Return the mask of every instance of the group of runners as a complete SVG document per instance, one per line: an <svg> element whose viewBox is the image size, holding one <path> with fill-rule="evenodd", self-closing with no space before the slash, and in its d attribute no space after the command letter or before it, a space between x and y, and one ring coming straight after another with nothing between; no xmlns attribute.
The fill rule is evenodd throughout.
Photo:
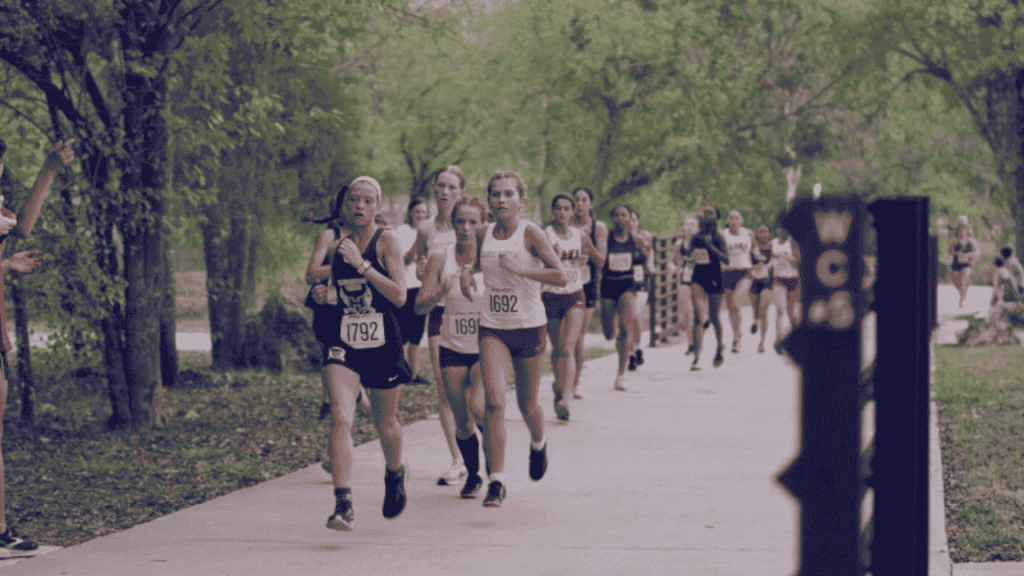
<svg viewBox="0 0 1024 576"><path fill-rule="evenodd" d="M980 243L971 230L967 216L961 215L953 232L947 252L951 259L950 265L951 279L959 294L959 307L963 308L972 279L974 266L982 254ZM993 290L990 302L990 307L1019 304L1024 302L1024 269L1010 246L1004 246L993 260L994 268L990 279Z"/></svg>
<svg viewBox="0 0 1024 576"><path fill-rule="evenodd" d="M626 374L644 363L640 340L649 276L654 273L653 235L639 229L639 214L623 204L611 210L612 230L593 215L593 193L584 187L552 198L552 222L543 228L523 217L527 193L524 180L517 172L497 170L488 181L486 202L467 194L464 174L453 165L438 174L432 186L438 213L431 219L426 203L411 203L405 223L392 230L381 214L382 195L379 182L364 175L339 192L329 217L310 221L328 224L318 238L306 270L315 330L323 348L324 415L330 415L329 460L325 465L332 475L336 499L327 527L351 531L354 521L350 480L352 465L352 428L357 405L368 400L386 462L383 516L394 519L405 508L407 467L402 452L402 432L396 416L401 385L430 382L419 376L418 347L425 329L437 387L440 421L454 462L437 483L462 485L460 496L472 500L484 489L480 450L487 479L482 505L499 508L506 496L506 389L513 374L517 404L531 437L528 465L531 480L540 481L548 467L547 442L538 392L547 342L551 340L555 417L568 423L573 400L586 397L580 375L584 359L584 334L600 302L603 336L616 340L619 361L614 389L626 390ZM684 234L673 249L689 335L694 369L698 369L704 329L713 324L718 344L714 365L724 362L718 310L724 295L733 330L733 352L740 352L740 304L752 293L758 315L752 330L762 329L761 353L772 294L779 303L780 341L799 318L798 249L783 229L773 241L766 225L755 233L743 227L740 212L730 212L726 229L718 230L719 210L711 205L684 221Z"/></svg>

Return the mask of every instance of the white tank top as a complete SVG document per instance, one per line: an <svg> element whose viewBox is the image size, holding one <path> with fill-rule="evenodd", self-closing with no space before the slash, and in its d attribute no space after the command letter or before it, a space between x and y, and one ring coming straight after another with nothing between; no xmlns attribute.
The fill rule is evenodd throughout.
<svg viewBox="0 0 1024 576"><path fill-rule="evenodd" d="M553 227L549 225L544 230L548 240L554 249L556 254L560 259L568 278L568 284L564 287L559 287L547 284L542 284L541 292L549 292L555 294L571 294L581 290L584 284L590 281L590 271L586 258L582 256L582 243L580 232L577 228L569 227L569 239L565 240L559 237Z"/></svg>
<svg viewBox="0 0 1024 576"><path fill-rule="evenodd" d="M467 300L462 293L459 281L461 267L456 260L456 246L453 244L446 247L445 263L440 278L449 283L449 290L441 301L444 311L439 339L439 345L462 354L479 354L478 331L480 315L486 302L484 297L483 274L476 274L478 291L473 294L474 301Z"/></svg>
<svg viewBox="0 0 1024 576"><path fill-rule="evenodd" d="M727 227L721 232L726 243L726 247L729 260L727 264L723 262L722 268L725 270L746 269L750 269L752 265L751 252L753 235L752 231L746 228L741 228L737 235L733 235Z"/></svg>
<svg viewBox="0 0 1024 576"><path fill-rule="evenodd" d="M454 229L446 231L437 231L436 228L428 240L428 258L431 253L439 252L443 252L447 247L456 244L456 237ZM443 307L443 301L435 307Z"/></svg>
<svg viewBox="0 0 1024 576"><path fill-rule="evenodd" d="M402 259L416 241L417 231L407 224L401 224L395 231L400 247ZM406 267L406 290L421 287L421 282L416 276L416 261L415 260Z"/></svg>
<svg viewBox="0 0 1024 576"><path fill-rule="evenodd" d="M524 241L525 231L530 222L522 218L516 230L507 240L496 240L493 235L495 223L488 224L480 251L481 263L486 291L485 305L481 315L481 325L489 328L502 330L539 327L546 324L546 314L541 298L541 283L512 273L501 267L499 263L499 254L505 254L521 267L543 267L543 261L534 257L526 250Z"/></svg>
<svg viewBox="0 0 1024 576"><path fill-rule="evenodd" d="M792 247L792 238L788 238L785 242L780 241L777 237L771 241L772 259L772 264L775 277L786 278L794 278L799 276L799 272L794 264L789 260L779 258L779 256L795 256Z"/></svg>

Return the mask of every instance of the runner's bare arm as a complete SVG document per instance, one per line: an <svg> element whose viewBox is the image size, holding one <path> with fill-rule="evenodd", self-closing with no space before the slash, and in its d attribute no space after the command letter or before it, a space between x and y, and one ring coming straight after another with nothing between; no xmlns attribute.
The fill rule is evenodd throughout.
<svg viewBox="0 0 1024 576"><path fill-rule="evenodd" d="M443 270L445 253L436 253L429 256L426 266L426 271L422 283L415 302L414 312L418 315L423 315L427 313L439 303L444 296L444 292L440 277Z"/></svg>
<svg viewBox="0 0 1024 576"><path fill-rule="evenodd" d="M403 307L407 298L407 292L405 282L405 268L402 262L402 254L399 240L394 232L384 231L377 243L378 261L388 274L382 274L371 266L364 274L373 286L397 307Z"/></svg>
<svg viewBox="0 0 1024 576"><path fill-rule="evenodd" d="M568 278L562 266L561 261L548 241L546 235L536 224L529 223L524 233L524 244L526 248L532 255L541 259L545 266L541 268L530 267L511 271L530 279L564 288L568 283Z"/></svg>
<svg viewBox="0 0 1024 576"><path fill-rule="evenodd" d="M321 282L330 278L330 265L322 265L328 253L329 248L334 239L333 231L329 228L322 231L318 237L309 261L305 278L306 284L313 285Z"/></svg>
<svg viewBox="0 0 1024 576"><path fill-rule="evenodd" d="M595 263L598 268L603 267L604 263L604 257L599 250L590 239L589 235L581 233L581 239L584 252L587 254L589 259L595 262Z"/></svg>
<svg viewBox="0 0 1024 576"><path fill-rule="evenodd" d="M471 302L475 300L472 295L475 290L479 288L476 284L474 274L481 271L480 266L480 256L486 234L486 226L482 226L476 230L477 239L477 257L473 264L462 267L458 279L462 293Z"/></svg>
<svg viewBox="0 0 1024 576"><path fill-rule="evenodd" d="M417 235L413 247L415 251L414 259L417 261L417 278L422 281L425 270L425 264L429 249L428 243L429 233L427 226L429 226L429 221L423 221L416 227Z"/></svg>
<svg viewBox="0 0 1024 576"><path fill-rule="evenodd" d="M595 219L595 239L594 243L597 253L591 256L592 261L599 267L603 267L604 263L607 258L608 230L606 225L601 221Z"/></svg>

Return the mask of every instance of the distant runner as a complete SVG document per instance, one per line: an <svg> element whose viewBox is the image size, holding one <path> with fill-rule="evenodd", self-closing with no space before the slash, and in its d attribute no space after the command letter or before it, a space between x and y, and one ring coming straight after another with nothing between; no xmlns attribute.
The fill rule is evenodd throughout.
<svg viewBox="0 0 1024 576"><path fill-rule="evenodd" d="M583 323L584 328L577 342L576 353L576 367L573 387L575 399L581 399L585 397L584 385L579 381L585 359L585 334L592 321L599 300L598 291L600 280L600 271L603 267L606 256L608 229L603 222L593 218L593 194L588 188L580 187L572 194L576 204L576 212L571 224L588 236L596 251L588 256L589 279L583 285L586 307Z"/></svg>

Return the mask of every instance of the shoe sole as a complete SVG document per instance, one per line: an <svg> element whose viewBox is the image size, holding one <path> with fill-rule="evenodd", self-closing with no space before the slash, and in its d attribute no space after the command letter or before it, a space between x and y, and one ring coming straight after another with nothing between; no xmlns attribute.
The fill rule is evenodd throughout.
<svg viewBox="0 0 1024 576"><path fill-rule="evenodd" d="M485 500L482 507L491 508L501 508L502 500Z"/></svg>
<svg viewBox="0 0 1024 576"><path fill-rule="evenodd" d="M332 520L327 523L326 527L333 530L340 531L353 531L353 524L342 521L336 521Z"/></svg>

